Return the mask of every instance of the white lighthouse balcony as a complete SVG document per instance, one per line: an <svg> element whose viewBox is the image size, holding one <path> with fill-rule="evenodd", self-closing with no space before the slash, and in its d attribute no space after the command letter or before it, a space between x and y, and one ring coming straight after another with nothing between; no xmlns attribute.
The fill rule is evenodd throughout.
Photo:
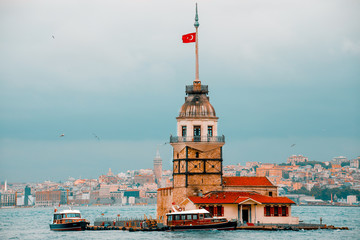
<svg viewBox="0 0 360 240"><path fill-rule="evenodd" d="M214 142L225 143L225 136L223 135L221 136L170 136L170 143L191 142Z"/></svg>

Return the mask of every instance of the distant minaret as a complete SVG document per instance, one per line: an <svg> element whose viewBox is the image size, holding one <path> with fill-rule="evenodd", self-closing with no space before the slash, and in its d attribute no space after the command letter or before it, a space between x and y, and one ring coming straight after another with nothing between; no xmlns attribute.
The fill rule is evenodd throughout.
<svg viewBox="0 0 360 240"><path fill-rule="evenodd" d="M5 180L5 185L4 190L6 193L7 189L7 180Z"/></svg>
<svg viewBox="0 0 360 240"><path fill-rule="evenodd" d="M154 159L154 170L155 180L158 185L159 187L160 185L160 180L162 176L162 160L160 156L159 149L157 149L156 155Z"/></svg>

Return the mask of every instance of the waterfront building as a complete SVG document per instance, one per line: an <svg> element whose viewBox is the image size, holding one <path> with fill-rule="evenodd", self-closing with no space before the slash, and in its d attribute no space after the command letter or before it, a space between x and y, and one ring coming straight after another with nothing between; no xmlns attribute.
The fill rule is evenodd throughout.
<svg viewBox="0 0 360 240"><path fill-rule="evenodd" d="M37 191L35 194L35 205L38 206L56 206L60 204L66 204L67 202L67 192L65 191L56 190L52 191L51 190L48 190L44 191Z"/></svg>
<svg viewBox="0 0 360 240"><path fill-rule="evenodd" d="M28 186L25 187L24 196L24 206L28 206L29 204L29 197L31 194L31 188Z"/></svg>
<svg viewBox="0 0 360 240"><path fill-rule="evenodd" d="M299 220L297 217L291 217L290 205L295 203L287 197L271 197L253 192L237 192L225 191L223 192L212 192L208 193L203 196L189 196L182 204L187 210L192 209L204 208L210 212L213 216L225 216L229 219L240 219L240 223L260 223L264 224L269 223L275 224L279 223L298 224Z"/></svg>
<svg viewBox="0 0 360 240"><path fill-rule="evenodd" d="M16 192L14 193L7 191L6 192L0 193L0 207L15 207L16 205L17 198L17 194Z"/></svg>
<svg viewBox="0 0 360 240"><path fill-rule="evenodd" d="M173 148L173 186L158 189L157 214L158 222L165 223L165 214L172 211L174 205L185 210L197 209L201 207L207 209L215 215L220 214L229 219L236 219L240 223L275 223L294 224L298 223L298 218L291 217L291 205L296 203L285 197L278 197L278 188L266 177L253 177L223 176L223 147L225 143L225 136L219 134L218 119L214 108L210 103L207 85L203 85L199 79L198 68L198 17L196 12L195 24L196 30L196 76L192 85L186 86L185 91L186 95L185 102L180 109L177 119L177 131L176 136L170 136L170 143ZM280 218L279 211L282 213Z"/></svg>
<svg viewBox="0 0 360 240"><path fill-rule="evenodd" d="M348 195L347 198L347 204L351 204L351 205L357 202L357 196L355 195Z"/></svg>

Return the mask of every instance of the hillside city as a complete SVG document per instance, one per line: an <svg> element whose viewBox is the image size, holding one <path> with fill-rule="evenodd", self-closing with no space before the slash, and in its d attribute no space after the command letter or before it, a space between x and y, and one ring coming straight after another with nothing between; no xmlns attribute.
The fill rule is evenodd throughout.
<svg viewBox="0 0 360 240"><path fill-rule="evenodd" d="M96 179L76 179L70 176L65 182L57 182L47 181L40 183L12 183L2 182L0 189L0 207L4 208L11 207L23 207L34 206L38 207L66 205L139 205L156 204L157 198L157 189L172 186L172 170L162 170L162 161L158 152L154 160L154 169L129 170L115 175L110 168L106 174L100 176ZM255 162L246 162L245 166L238 165L228 165L223 167L223 176L265 176L273 183L279 187L279 195L288 197L298 204L303 205L326 205L359 206L360 190L360 172L359 165L360 157L350 160L343 156L335 157L331 161L322 162L312 161L307 157L300 155L289 156L286 163L278 164Z"/></svg>

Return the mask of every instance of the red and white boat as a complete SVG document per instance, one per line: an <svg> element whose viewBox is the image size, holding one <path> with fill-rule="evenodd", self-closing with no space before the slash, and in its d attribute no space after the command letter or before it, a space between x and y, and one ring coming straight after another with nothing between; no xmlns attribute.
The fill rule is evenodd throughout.
<svg viewBox="0 0 360 240"><path fill-rule="evenodd" d="M207 230L211 229L224 230L234 230L237 225L237 221L230 221L223 217L216 217L211 215L207 210L203 209L195 209L197 210L181 211L177 211L170 213L166 214L167 218L167 226L172 230Z"/></svg>

